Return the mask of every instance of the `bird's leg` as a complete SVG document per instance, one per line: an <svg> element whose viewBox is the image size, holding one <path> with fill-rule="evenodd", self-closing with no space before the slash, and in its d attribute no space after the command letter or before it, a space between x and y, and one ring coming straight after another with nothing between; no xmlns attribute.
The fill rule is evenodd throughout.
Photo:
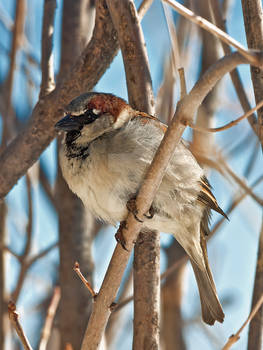
<svg viewBox="0 0 263 350"><path fill-rule="evenodd" d="M115 235L115 238L118 243L121 244L122 248L127 251L129 250L126 247L126 243L125 239L123 235L123 229L126 229L126 221L122 221L122 223L121 221L118 229Z"/></svg>

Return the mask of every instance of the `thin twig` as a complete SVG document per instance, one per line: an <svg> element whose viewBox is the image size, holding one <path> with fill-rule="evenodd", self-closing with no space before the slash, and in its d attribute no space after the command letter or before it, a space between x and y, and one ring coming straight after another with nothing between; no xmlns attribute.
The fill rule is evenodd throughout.
<svg viewBox="0 0 263 350"><path fill-rule="evenodd" d="M51 333L53 321L57 310L61 295L59 287L55 287L51 301L47 311L45 322L41 333L41 336L39 344L39 350L46 350L47 344Z"/></svg>
<svg viewBox="0 0 263 350"><path fill-rule="evenodd" d="M25 350L33 350L27 338L19 321L19 315L16 310L16 305L11 300L8 304L8 309L9 319L10 319L23 346Z"/></svg>
<svg viewBox="0 0 263 350"><path fill-rule="evenodd" d="M96 293L91 285L81 272L80 269L79 263L77 262L75 262L73 270L75 271L81 280L87 288L88 289L90 293L93 298L96 297L97 293Z"/></svg>
<svg viewBox="0 0 263 350"><path fill-rule="evenodd" d="M31 248L32 242L32 237L33 233L32 230L33 212L32 195L31 182L28 172L26 175L26 184L28 203L28 219L26 227L26 241L24 251L19 260L20 262L20 270L17 282L15 289L12 294L12 299L16 303L20 294L26 274L28 270L28 267L27 260L29 256Z"/></svg>
<svg viewBox="0 0 263 350"><path fill-rule="evenodd" d="M15 20L13 28L13 32L12 45L10 55L10 65L7 77L5 84L6 84L5 91L6 92L5 101L6 105L4 117L5 117L3 134L2 145L6 143L9 137L14 131L15 123L15 119L13 114L11 110L11 98L13 89L14 77L16 65L16 56L20 46L22 42L21 37L22 39L24 28L23 30L25 18L25 0L21 0L16 2L16 11Z"/></svg>
<svg viewBox="0 0 263 350"><path fill-rule="evenodd" d="M256 111L263 106L263 99L262 101L258 103L255 107L250 110L235 120L232 121L220 127L213 128L209 128L199 127L198 125L194 125L190 122L187 121L187 125L193 129L203 133L214 132L212 133L217 132L224 131L236 125L241 121L247 118L253 114Z"/></svg>
<svg viewBox="0 0 263 350"><path fill-rule="evenodd" d="M250 111L251 107L248 98L240 77L238 70L235 69L230 72L230 76L237 95L244 112ZM221 13L220 5L218 0L209 0L209 5L212 12L213 17L217 26L218 27L225 32L227 32L225 22ZM248 119L249 122L253 130L258 136L257 119L255 114L252 114ZM221 41L224 54L231 54L231 49L229 45Z"/></svg>
<svg viewBox="0 0 263 350"><path fill-rule="evenodd" d="M195 15L195 13L185 7L176 1L174 0L163 0L171 6L179 13L201 27L217 37L228 44L236 48L252 65L261 66L263 65L263 56L261 52L257 52L252 50L248 50L237 41L220 29L210 22L203 18L199 16Z"/></svg>
<svg viewBox="0 0 263 350"><path fill-rule="evenodd" d="M56 0L44 0L44 10L42 30L42 47L41 64L42 78L40 90L39 98L42 98L53 90L55 86L54 74L53 57L52 51L53 45L54 23L56 4Z"/></svg>
<svg viewBox="0 0 263 350"><path fill-rule="evenodd" d="M140 5L138 9L138 17L139 21L141 21L149 9L153 2L153 0L143 0Z"/></svg>
<svg viewBox="0 0 263 350"><path fill-rule="evenodd" d="M233 344L237 342L240 338L240 334L248 323L251 321L256 314L263 303L263 293L246 320L237 332L229 337L229 339L225 345L222 349L222 350L226 350L230 349Z"/></svg>
<svg viewBox="0 0 263 350"><path fill-rule="evenodd" d="M182 99L186 96L187 92L185 76L184 69L183 67L182 67L178 69L180 80L181 93L180 94L180 99Z"/></svg>
<svg viewBox="0 0 263 350"><path fill-rule="evenodd" d="M28 268L34 263L38 260L42 258L47 255L50 251L57 247L58 247L58 242L54 242L56 243L52 243L47 247L42 250L38 253L33 256L34 257L29 258L27 264Z"/></svg>

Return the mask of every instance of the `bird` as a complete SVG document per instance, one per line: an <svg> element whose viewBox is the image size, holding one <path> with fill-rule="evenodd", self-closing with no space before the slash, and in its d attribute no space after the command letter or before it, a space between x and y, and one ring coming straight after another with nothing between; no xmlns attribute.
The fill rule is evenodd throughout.
<svg viewBox="0 0 263 350"><path fill-rule="evenodd" d="M167 128L158 118L134 109L121 98L109 93L91 92L86 92L75 98L65 107L64 117L56 123L55 130L65 133L59 157L62 173L69 187L82 201L84 205L96 217L109 224L116 226L120 223L124 222L128 214L127 202L135 198L149 166L158 148ZM212 209L227 218L226 214L219 206L212 192L211 187L202 169L182 138L176 148L151 206L150 215L145 215L142 226L143 228L172 234L186 252L193 268L199 291L203 321L211 326L217 321L221 323L224 321L224 313L218 297L207 255L206 238L209 234L209 222Z"/></svg>

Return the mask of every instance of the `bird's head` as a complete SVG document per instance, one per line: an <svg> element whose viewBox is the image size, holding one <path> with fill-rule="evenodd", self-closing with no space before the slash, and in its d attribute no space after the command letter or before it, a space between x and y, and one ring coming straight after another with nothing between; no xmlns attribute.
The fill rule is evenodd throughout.
<svg viewBox="0 0 263 350"><path fill-rule="evenodd" d="M59 131L63 131L67 133L67 141L78 143L79 145L91 142L91 141L104 134L120 128L132 118L134 114L134 110L123 100L111 94L101 93L89 92L81 95L71 101L65 108L66 116L56 123L55 128Z"/></svg>

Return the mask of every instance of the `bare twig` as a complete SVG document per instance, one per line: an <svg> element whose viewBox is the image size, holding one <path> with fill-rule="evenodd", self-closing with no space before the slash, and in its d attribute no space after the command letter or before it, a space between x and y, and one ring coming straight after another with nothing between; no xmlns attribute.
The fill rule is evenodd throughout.
<svg viewBox="0 0 263 350"><path fill-rule="evenodd" d="M249 48L263 50L263 34L262 1L258 0L242 0L242 6L247 42ZM248 339L248 350L258 350L262 349L263 337L262 327L263 325L263 307L261 307L255 318L250 323ZM253 308L258 298L263 292L263 279L262 275L263 257L263 222L262 224L258 246L258 252L253 292L252 307ZM251 74L256 103L261 100L263 93L263 81L262 77L263 73L262 69L251 67ZM262 150L263 148L263 108L257 111L258 119L258 132Z"/></svg>
<svg viewBox="0 0 263 350"><path fill-rule="evenodd" d="M58 246L58 243L56 242L49 245L49 246L40 251L40 252L29 259L28 258L27 267L28 268L34 263L38 260L44 257L45 256L52 250Z"/></svg>
<svg viewBox="0 0 263 350"><path fill-rule="evenodd" d="M261 52L257 52L252 50L248 50L238 42L213 24L205 19L201 17L196 15L191 11L176 1L174 0L163 0L173 7L177 12L211 33L217 37L221 40L234 47L253 65L258 66L263 66L263 56Z"/></svg>
<svg viewBox="0 0 263 350"><path fill-rule="evenodd" d="M188 126L197 131L205 133L210 132L218 132L226 130L236 125L241 121L247 118L253 114L256 111L263 106L263 99L262 101L258 103L255 107L250 110L235 120L232 121L228 123L223 126L214 128L208 128L200 127L197 125L193 125L193 124L188 122Z"/></svg>
<svg viewBox="0 0 263 350"><path fill-rule="evenodd" d="M47 313L44 325L41 334L41 336L39 344L39 350L46 350L48 341L50 337L53 322L58 306L60 299L61 294L60 293L60 289L59 287L55 287L51 301L47 311Z"/></svg>
<svg viewBox="0 0 263 350"><path fill-rule="evenodd" d="M32 242L32 221L33 217L32 198L32 194L31 183L29 175L27 173L26 178L26 183L28 202L28 220L26 228L26 241L24 251L19 260L21 265L19 275L15 289L12 294L12 298L14 301L16 303L20 294L26 274L28 269L27 262L28 257L30 253Z"/></svg>
<svg viewBox="0 0 263 350"><path fill-rule="evenodd" d="M139 234L135 245L134 252L134 316L133 327L134 331L133 340L133 349L139 349L144 347L153 348L159 348L160 300L160 240L158 232L146 232L145 230ZM154 102L151 79L148 60L143 34L135 8L132 1L127 0L115 1L111 0L107 2L114 25L118 33L119 41L125 68L129 102L134 108L148 113L154 115Z"/></svg>
<svg viewBox="0 0 263 350"><path fill-rule="evenodd" d="M184 68L180 68L178 69L180 80L180 85L181 89L180 98L181 99L185 97L187 93L186 83L184 71Z"/></svg>
<svg viewBox="0 0 263 350"><path fill-rule="evenodd" d="M106 1L115 27L119 37L119 41L123 57L127 82L129 101L131 106L139 110L147 112L150 114L154 114L154 103L151 80L147 55L144 45L144 40L142 31L133 2L124 0L122 2L114 0L112 1ZM120 11L125 12L125 17L121 18Z"/></svg>
<svg viewBox="0 0 263 350"><path fill-rule="evenodd" d="M5 340L4 321L4 317L6 312L5 297L5 285L6 287L5 278L5 255L3 249L1 249L0 252L0 349L4 349ZM6 218L7 210L5 201L0 202L0 247L5 245L6 232L5 228L6 222Z"/></svg>
<svg viewBox="0 0 263 350"><path fill-rule="evenodd" d="M74 266L74 270L77 274L85 286L86 286L90 293L93 298L96 297L97 293L94 290L91 285L81 272L80 269L79 263L77 262L75 262Z"/></svg>
<svg viewBox="0 0 263 350"><path fill-rule="evenodd" d="M250 314L246 320L240 328L235 334L231 335L229 339L225 345L222 349L222 350L226 350L230 349L233 344L237 342L240 338L240 334L248 323L251 321L256 314L263 303L263 294L262 294L259 300L258 300Z"/></svg>
<svg viewBox="0 0 263 350"><path fill-rule="evenodd" d="M19 338L25 350L32 350L32 348L27 338L19 321L19 315L16 310L16 305L11 300L8 304L8 311L9 317L12 323L13 327L14 327Z"/></svg>
<svg viewBox="0 0 263 350"><path fill-rule="evenodd" d="M244 21L246 33L247 42L249 49L254 49L263 50L263 35L262 0L242 0L242 4ZM255 99L257 103L262 99L263 89L262 68L251 67L251 74L253 85ZM257 112L258 118L259 137L263 148L263 109L261 109Z"/></svg>
<svg viewBox="0 0 263 350"><path fill-rule="evenodd" d="M242 107L244 111L245 112L249 111L251 108L249 101L241 80L239 73L237 69L234 69L234 70L230 72L231 79ZM209 0L209 4L212 12L213 17L217 26L218 27L225 32L227 31L225 23L223 17L222 17L220 8L218 0ZM254 113L248 119L249 122L252 128L257 135L258 132L257 123L257 119ZM223 42L221 42L225 54L229 54L231 53L231 49L229 45Z"/></svg>
<svg viewBox="0 0 263 350"><path fill-rule="evenodd" d="M262 275L263 267L263 216L262 219L261 228L258 241L258 248L256 268L254 283L253 295L252 304L251 308L253 309L260 295L260 293L263 289L263 273ZM250 322L248 341L248 350L253 350L251 349L259 350L262 346L262 327L263 309L262 305L257 314L251 323Z"/></svg>
<svg viewBox="0 0 263 350"><path fill-rule="evenodd" d="M138 16L140 22L152 4L153 2L153 0L143 0L140 5L138 9Z"/></svg>
<svg viewBox="0 0 263 350"><path fill-rule="evenodd" d="M56 0L44 0L44 13L42 31L42 47L41 64L42 78L39 97L40 99L42 98L53 90L55 86L54 75L53 56L52 52L53 44L54 22L55 13L56 5Z"/></svg>
<svg viewBox="0 0 263 350"><path fill-rule="evenodd" d="M6 93L6 102L5 100L6 105L4 117L5 117L3 136L2 144L5 144L9 137L12 133L15 125L15 119L11 111L11 99L13 87L14 78L16 63L16 56L17 52L22 41L21 38L23 35L24 28L25 10L25 0L21 0L16 2L16 11L15 20L13 28L13 32L12 45L10 56L10 65L6 81L5 83L6 85L5 89Z"/></svg>

